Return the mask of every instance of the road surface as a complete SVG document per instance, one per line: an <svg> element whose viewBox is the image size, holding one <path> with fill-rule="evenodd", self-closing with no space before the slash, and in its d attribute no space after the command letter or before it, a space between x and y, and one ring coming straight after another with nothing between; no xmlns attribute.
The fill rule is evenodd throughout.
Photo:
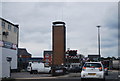
<svg viewBox="0 0 120 81"><path fill-rule="evenodd" d="M10 76L16 80L14 81L81 81L80 74L81 73L70 73L65 75L59 76L51 76L51 74L31 74L28 72L23 72L19 73L12 73L12 76ZM109 74L110 75L106 76L106 81L119 81L120 77L119 79L118 75L119 77L118 72L117 70L111 70L110 72L109 70ZM88 81L90 81L89 79Z"/></svg>

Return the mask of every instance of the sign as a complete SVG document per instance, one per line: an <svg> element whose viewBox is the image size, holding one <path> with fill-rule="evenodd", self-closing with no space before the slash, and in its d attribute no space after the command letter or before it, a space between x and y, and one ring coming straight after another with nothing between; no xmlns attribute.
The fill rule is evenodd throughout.
<svg viewBox="0 0 120 81"><path fill-rule="evenodd" d="M48 58L49 58L49 54L45 54L45 57Z"/></svg>
<svg viewBox="0 0 120 81"><path fill-rule="evenodd" d="M6 41L0 41L0 47L3 47L16 50L17 49L17 45Z"/></svg>
<svg viewBox="0 0 120 81"><path fill-rule="evenodd" d="M11 49L12 47L12 43L4 41L4 46L3 47Z"/></svg>
<svg viewBox="0 0 120 81"><path fill-rule="evenodd" d="M6 60L9 62L13 61L12 60L12 58L10 57L6 57Z"/></svg>
<svg viewBox="0 0 120 81"><path fill-rule="evenodd" d="M45 66L49 66L49 63L45 63Z"/></svg>

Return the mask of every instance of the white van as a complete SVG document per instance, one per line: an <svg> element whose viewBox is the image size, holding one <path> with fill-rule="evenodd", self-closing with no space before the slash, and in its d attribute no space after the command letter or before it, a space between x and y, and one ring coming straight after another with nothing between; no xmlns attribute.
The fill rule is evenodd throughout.
<svg viewBox="0 0 120 81"><path fill-rule="evenodd" d="M28 70L31 74L36 73L34 74L39 73L51 73L51 67L44 67L44 63L34 62L29 62L29 64L27 68L27 72Z"/></svg>

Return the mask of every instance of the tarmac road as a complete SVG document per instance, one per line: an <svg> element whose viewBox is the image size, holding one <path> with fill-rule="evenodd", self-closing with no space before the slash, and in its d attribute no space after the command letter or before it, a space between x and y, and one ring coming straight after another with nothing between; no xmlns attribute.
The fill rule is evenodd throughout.
<svg viewBox="0 0 120 81"><path fill-rule="evenodd" d="M71 78L66 78L66 79L26 79L26 80L24 79L24 80L21 80L20 79L19 80L18 79L14 81L81 81L81 79L73 78L71 79ZM115 79L108 79L104 81L119 81L118 79L115 80ZM98 80L89 80L89 79L85 81L98 81ZM100 81L100 80L99 81Z"/></svg>
<svg viewBox="0 0 120 81"><path fill-rule="evenodd" d="M12 73L12 76L10 77L15 78L15 81L81 81L80 74L81 73L70 73L65 75L59 76L51 76L51 74L30 74L27 72L23 72L19 73ZM109 75L107 76L106 77L106 81L120 81L118 78L118 71L114 70L110 70L112 71L109 71ZM88 81L90 81L89 79ZM92 79L91 81L93 81ZM97 81L96 79L95 81Z"/></svg>

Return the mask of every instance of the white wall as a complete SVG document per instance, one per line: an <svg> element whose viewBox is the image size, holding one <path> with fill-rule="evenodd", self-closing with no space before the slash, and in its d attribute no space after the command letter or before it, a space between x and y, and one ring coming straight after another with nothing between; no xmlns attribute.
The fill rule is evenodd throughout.
<svg viewBox="0 0 120 81"><path fill-rule="evenodd" d="M0 45L0 78L2 78L2 47ZM1 18L0 20L0 42L2 39L2 31L1 22ZM1 4L0 6L1 8ZM1 11L1 10L0 9L0 11Z"/></svg>
<svg viewBox="0 0 120 81"><path fill-rule="evenodd" d="M2 78L2 47L0 47L0 78Z"/></svg>
<svg viewBox="0 0 120 81"><path fill-rule="evenodd" d="M2 48L2 69L3 67L2 72L2 77L9 77L10 75L10 65L8 61L7 63L6 57L11 57L12 58L11 65L11 69L17 69L17 50L14 50L6 48Z"/></svg>
<svg viewBox="0 0 120 81"><path fill-rule="evenodd" d="M2 30L1 23L2 25L1 21L2 22L0 18L0 41L2 41Z"/></svg>

